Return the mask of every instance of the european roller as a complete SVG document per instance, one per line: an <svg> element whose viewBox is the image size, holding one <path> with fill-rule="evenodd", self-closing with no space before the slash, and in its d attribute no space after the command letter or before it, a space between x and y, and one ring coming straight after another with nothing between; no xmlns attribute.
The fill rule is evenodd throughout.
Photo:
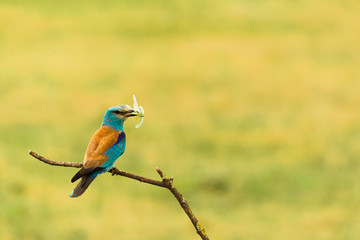
<svg viewBox="0 0 360 240"><path fill-rule="evenodd" d="M85 156L83 167L75 174L71 180L72 183L81 178L81 180L69 196L72 197L78 197L82 195L92 182L98 175L106 172L112 168L114 163L125 151L126 139L123 127L125 120L130 117L136 116L140 116L140 122L137 126L141 125L143 114L143 108L138 106L134 95L134 109L127 105L121 105L109 108L105 113L101 126L92 137L88 145Z"/></svg>

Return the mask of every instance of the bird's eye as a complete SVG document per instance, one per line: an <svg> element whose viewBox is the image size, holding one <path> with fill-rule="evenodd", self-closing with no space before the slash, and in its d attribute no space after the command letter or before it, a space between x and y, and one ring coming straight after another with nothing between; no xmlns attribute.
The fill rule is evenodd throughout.
<svg viewBox="0 0 360 240"><path fill-rule="evenodd" d="M116 114L120 114L122 112L118 110L113 110L112 112Z"/></svg>

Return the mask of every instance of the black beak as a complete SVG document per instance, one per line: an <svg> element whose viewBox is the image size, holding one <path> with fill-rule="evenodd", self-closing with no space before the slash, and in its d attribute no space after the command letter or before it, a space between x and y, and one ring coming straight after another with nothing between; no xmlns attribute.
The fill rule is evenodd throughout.
<svg viewBox="0 0 360 240"><path fill-rule="evenodd" d="M131 109L126 112L126 117L130 117L137 116L137 112L136 114L135 110Z"/></svg>

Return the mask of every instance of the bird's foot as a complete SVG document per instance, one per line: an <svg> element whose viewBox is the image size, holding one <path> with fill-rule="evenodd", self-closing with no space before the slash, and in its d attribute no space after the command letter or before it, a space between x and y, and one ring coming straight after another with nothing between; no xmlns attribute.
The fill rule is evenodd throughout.
<svg viewBox="0 0 360 240"><path fill-rule="evenodd" d="M110 170L110 172L112 175L113 177L116 173L117 169L116 167L112 167Z"/></svg>

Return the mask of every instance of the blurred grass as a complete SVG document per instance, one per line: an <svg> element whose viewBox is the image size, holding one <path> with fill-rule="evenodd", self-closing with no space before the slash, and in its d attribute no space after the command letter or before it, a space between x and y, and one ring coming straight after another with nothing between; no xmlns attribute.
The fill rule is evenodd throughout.
<svg viewBox="0 0 360 240"><path fill-rule="evenodd" d="M147 110L144 125L137 131L133 119L125 123L128 140L126 152L116 164L121 169L157 179L155 165L174 176L176 185L186 198L212 239L360 239L359 197L360 114L359 110L360 96L360 33L358 29L360 3L356 1L289 1L211 1L66 1L56 2L34 0L30 1L0 1L0 144L0 239L198 239L187 217L168 192L126 179L104 175L95 182L84 196L76 200L67 198L74 186L69 182L76 169L62 169L43 165L27 155L29 148L54 160L81 161L90 137L99 126L104 111L110 106L132 102L131 94L136 93L139 103Z"/></svg>

